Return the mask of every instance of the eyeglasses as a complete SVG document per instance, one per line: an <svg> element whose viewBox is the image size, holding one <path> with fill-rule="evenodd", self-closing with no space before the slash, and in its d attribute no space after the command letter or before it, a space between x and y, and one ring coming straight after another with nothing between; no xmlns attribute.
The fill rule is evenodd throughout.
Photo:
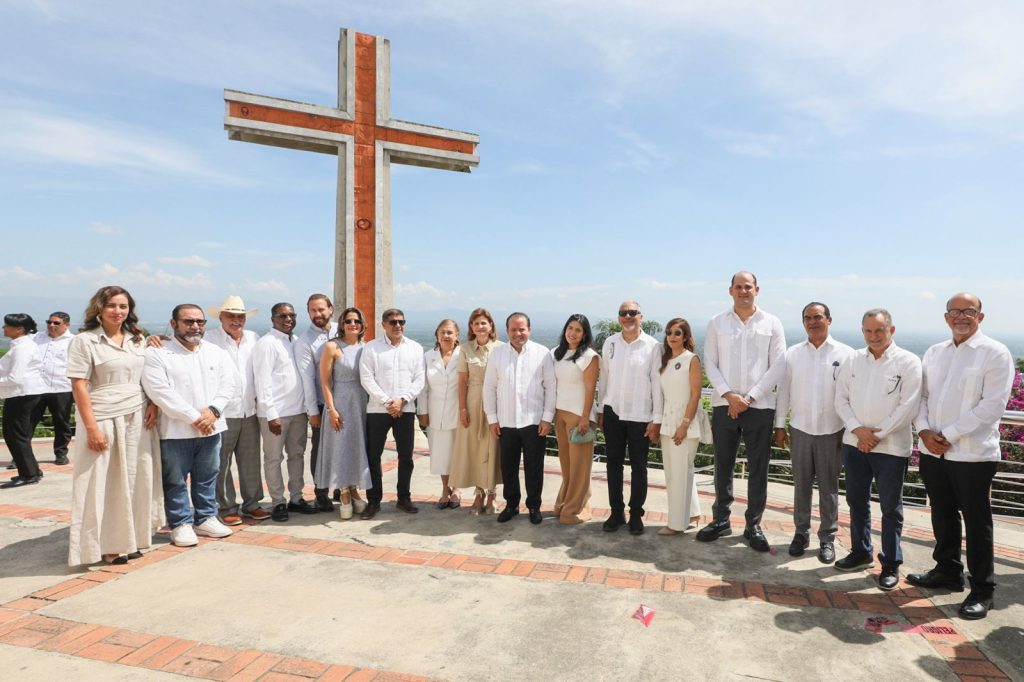
<svg viewBox="0 0 1024 682"><path fill-rule="evenodd" d="M618 311L618 317L636 317L640 315L642 311L635 309L624 309Z"/></svg>
<svg viewBox="0 0 1024 682"><path fill-rule="evenodd" d="M401 319L391 319L386 322L393 327L400 326L405 326L407 320Z"/></svg>
<svg viewBox="0 0 1024 682"><path fill-rule="evenodd" d="M207 322L206 320L192 319L181 319L177 321L186 327L191 326L197 326L201 327L205 326Z"/></svg>
<svg viewBox="0 0 1024 682"><path fill-rule="evenodd" d="M344 320L343 321L344 324L356 324L361 325L363 324L362 320L361 320L357 318L349 318Z"/></svg>
<svg viewBox="0 0 1024 682"><path fill-rule="evenodd" d="M684 331L676 329L678 330L671 330L666 332L666 337L680 337L684 335Z"/></svg>
<svg viewBox="0 0 1024 682"><path fill-rule="evenodd" d="M980 311L973 308L951 308L946 311L950 317L955 319L963 316L972 319L977 317Z"/></svg>
<svg viewBox="0 0 1024 682"><path fill-rule="evenodd" d="M46 320L46 325L51 326L59 326L65 323L62 321L58 321L48 320L47 322Z"/></svg>

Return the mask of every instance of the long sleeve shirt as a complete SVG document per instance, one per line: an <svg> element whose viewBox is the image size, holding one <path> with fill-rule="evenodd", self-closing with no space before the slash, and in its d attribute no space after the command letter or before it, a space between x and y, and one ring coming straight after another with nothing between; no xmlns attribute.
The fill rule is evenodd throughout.
<svg viewBox="0 0 1024 682"><path fill-rule="evenodd" d="M158 428L161 440L197 438L214 434L201 434L192 423L200 418L202 409L211 406L222 412L238 389L238 372L224 350L209 342L201 340L196 350L190 350L174 338L159 347L147 349L143 370L142 383L147 395L160 409ZM224 431L227 427L223 413L215 423L215 434Z"/></svg>
<svg viewBox="0 0 1024 682"><path fill-rule="evenodd" d="M415 412L415 400L424 388L425 379L423 349L420 344L404 336L397 345L392 345L386 335L375 339L364 346L359 365L360 382L369 397L367 408L367 413L387 413L386 403L403 398L405 402L403 412Z"/></svg>
<svg viewBox="0 0 1024 682"><path fill-rule="evenodd" d="M922 378L921 361L917 356L891 343L877 360L866 347L858 350L841 366L835 394L835 407L846 428L843 439L844 444L856 446L858 439L853 430L862 426L881 429L873 435L881 440L872 452L904 457L910 457L912 444L911 422L918 412Z"/></svg>
<svg viewBox="0 0 1024 682"><path fill-rule="evenodd" d="M38 344L41 355L42 367L42 379L47 389L45 393L64 393L71 392L71 382L67 375L68 349L74 336L70 331L66 331L54 340L45 330L34 335L34 340Z"/></svg>
<svg viewBox="0 0 1024 682"><path fill-rule="evenodd" d="M498 346L492 350L485 372L483 387L483 408L489 424L497 424L501 427L521 428L545 422L552 422L554 417L556 394L554 362L548 349L534 341L527 341L518 353L510 343Z"/></svg>
<svg viewBox="0 0 1024 682"><path fill-rule="evenodd" d="M835 389L842 364L855 353L854 349L828 336L817 349L807 340L788 349L785 358L785 373L779 384L775 417L775 428L784 428L788 410L792 410L790 426L810 435L827 435L836 433L844 428L843 421L835 410Z"/></svg>
<svg viewBox="0 0 1024 682"><path fill-rule="evenodd" d="M295 358L303 388L304 400L306 412L309 416L320 416L323 397L320 376L319 365L326 342L337 334L337 323L331 323L328 330L324 330L312 325L300 336L295 339Z"/></svg>
<svg viewBox="0 0 1024 682"><path fill-rule="evenodd" d="M43 368L41 357L38 346L31 337L26 335L12 340L9 351L0 359L0 398L11 398L44 394L48 392L42 376Z"/></svg>
<svg viewBox="0 0 1024 682"><path fill-rule="evenodd" d="M423 389L417 398L417 415L428 415L430 428L438 430L452 430L458 427L459 405L458 388L459 378L457 369L461 348L455 347L447 365L444 364L439 350L435 349L428 350L424 355L425 381Z"/></svg>
<svg viewBox="0 0 1024 682"><path fill-rule="evenodd" d="M712 318L709 323L704 341L705 371L712 385L712 407L724 406L729 403L723 396L729 392L735 392L752 402L751 407L755 409L774 409L776 405L775 387L784 377L786 344L782 322L776 317L758 308L745 324L732 308Z"/></svg>
<svg viewBox="0 0 1024 682"><path fill-rule="evenodd" d="M223 328L209 330L203 338L225 351L231 359L238 373L239 389L233 398L223 409L223 416L227 418L246 418L256 414L256 397L253 364L253 353L259 337L255 332L243 329L240 342L236 342Z"/></svg>
<svg viewBox="0 0 1024 682"><path fill-rule="evenodd" d="M253 352L253 368L258 417L271 420L305 413L304 395L294 356L293 338L275 329L272 329L259 339Z"/></svg>
<svg viewBox="0 0 1024 682"><path fill-rule="evenodd" d="M921 400L915 423L918 431L929 430L940 432L951 445L944 457L949 460L968 462L1001 460L998 425L1006 407L1015 374L1012 357L1006 346L977 331L957 346L950 340L931 346L924 355ZM922 453L932 455L922 439L918 442Z"/></svg>
<svg viewBox="0 0 1024 682"><path fill-rule="evenodd" d="M632 342L626 342L621 333L616 333L605 340L602 349L598 385L598 413L606 406L610 407L621 420L646 423L651 422L660 424L662 417L663 399L660 387L660 344L651 336L641 331L638 337Z"/></svg>

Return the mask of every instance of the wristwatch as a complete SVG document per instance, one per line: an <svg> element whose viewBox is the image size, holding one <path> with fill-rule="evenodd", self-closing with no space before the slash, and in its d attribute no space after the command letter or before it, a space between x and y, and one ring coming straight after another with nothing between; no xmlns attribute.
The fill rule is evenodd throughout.
<svg viewBox="0 0 1024 682"><path fill-rule="evenodd" d="M209 405L208 408L213 414L218 420L221 416L221 411L213 405Z"/></svg>

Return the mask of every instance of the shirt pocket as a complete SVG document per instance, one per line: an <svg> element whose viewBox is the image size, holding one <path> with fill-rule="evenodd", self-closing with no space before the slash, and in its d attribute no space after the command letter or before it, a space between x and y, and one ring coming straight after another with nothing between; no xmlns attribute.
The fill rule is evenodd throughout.
<svg viewBox="0 0 1024 682"><path fill-rule="evenodd" d="M957 388L962 396L972 398L972 403L980 399L980 395L984 373L984 366L978 366L965 368L955 383Z"/></svg>

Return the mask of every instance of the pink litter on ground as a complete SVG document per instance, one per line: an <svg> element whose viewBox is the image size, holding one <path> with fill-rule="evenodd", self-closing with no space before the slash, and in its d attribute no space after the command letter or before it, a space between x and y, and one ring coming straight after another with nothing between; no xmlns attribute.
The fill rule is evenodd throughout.
<svg viewBox="0 0 1024 682"><path fill-rule="evenodd" d="M641 604L631 617L642 622L648 628L655 614L655 610L645 605Z"/></svg>
<svg viewBox="0 0 1024 682"><path fill-rule="evenodd" d="M769 554L772 556L776 556L777 554L777 550L775 546L770 546L769 550Z"/></svg>
<svg viewBox="0 0 1024 682"><path fill-rule="evenodd" d="M881 633L884 627L898 624L898 621L893 620L883 616L876 616L867 618L864 626L866 630L879 634Z"/></svg>

